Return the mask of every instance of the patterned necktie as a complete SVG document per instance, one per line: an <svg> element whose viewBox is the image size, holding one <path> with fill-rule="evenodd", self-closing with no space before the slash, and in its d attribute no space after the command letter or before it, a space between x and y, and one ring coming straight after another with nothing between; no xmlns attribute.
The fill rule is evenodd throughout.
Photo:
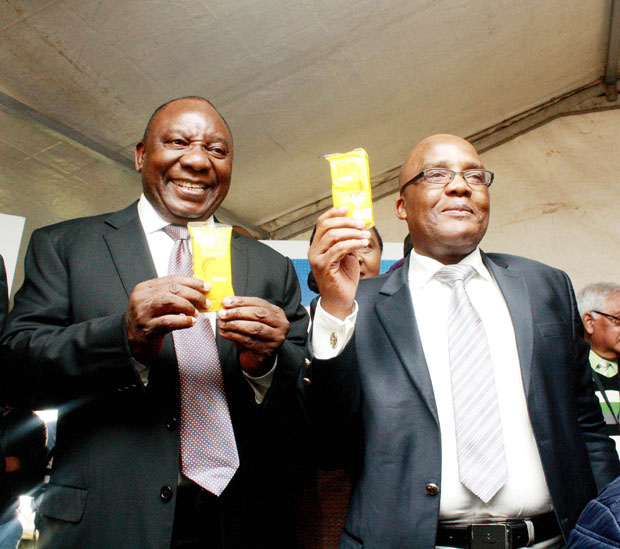
<svg viewBox="0 0 620 549"><path fill-rule="evenodd" d="M461 483L485 503L489 502L507 480L507 469L500 415L490 353L484 327L465 290L465 284L476 272L470 265L448 265L439 270L435 276L441 281L452 286L452 297L448 314L448 338L459 472Z"/></svg>
<svg viewBox="0 0 620 549"><path fill-rule="evenodd" d="M194 326L190 328L172 331L179 370L181 406L180 434L181 452L181 472L202 487L218 496L224 491L239 466L239 460L235 438L227 402L215 338L208 318L201 313ZM188 229L184 226L168 225L164 229L175 241L169 260L169 274L192 276L193 270Z"/></svg>

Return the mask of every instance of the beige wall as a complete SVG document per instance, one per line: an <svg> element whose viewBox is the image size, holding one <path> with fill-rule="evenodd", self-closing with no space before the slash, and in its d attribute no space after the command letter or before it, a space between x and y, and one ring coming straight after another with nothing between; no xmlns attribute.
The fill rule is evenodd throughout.
<svg viewBox="0 0 620 549"><path fill-rule="evenodd" d="M563 269L570 275L576 290L590 282L604 280L620 282L620 254L616 248L620 238L620 224L617 213L620 199L620 111L613 110L560 118L483 154L483 162L497 175L491 190L491 219L489 229L481 247L486 251L498 251L526 256ZM385 241L402 242L407 230L405 223L396 219L393 210L396 193L375 203L375 216L378 227ZM310 233L305 233L295 239L306 240Z"/></svg>

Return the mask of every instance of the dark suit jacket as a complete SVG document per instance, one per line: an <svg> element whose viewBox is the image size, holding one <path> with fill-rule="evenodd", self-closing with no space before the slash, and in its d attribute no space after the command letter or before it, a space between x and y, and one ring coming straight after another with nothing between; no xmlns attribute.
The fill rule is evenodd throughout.
<svg viewBox="0 0 620 549"><path fill-rule="evenodd" d="M0 254L0 334L2 334L6 320L8 309L8 289L7 284L6 271L4 261Z"/></svg>
<svg viewBox="0 0 620 549"><path fill-rule="evenodd" d="M357 297L359 308L354 336L340 356L330 361L314 360L301 374L308 379L303 385L309 408L332 453L341 441L345 443L339 458L351 461L358 471L341 545L345 548L430 548L434 546L441 493L441 452L440 432L435 399L410 297L407 260L405 267L387 275L361 281ZM620 472L613 442L606 436L599 405L594 395L588 361L588 345L583 341L582 327L570 281L564 273L533 261L509 255L482 255L503 293L513 322L530 418L557 518L566 537L587 501ZM345 448L362 448L355 457ZM439 494L435 494L429 484L439 485Z"/></svg>
<svg viewBox="0 0 620 549"><path fill-rule="evenodd" d="M21 396L21 401L36 407L59 407L56 448L51 479L37 505L43 547L115 547L142 548L169 547L179 473L178 380L176 361L171 334L167 336L162 351L149 365L148 387L143 386L132 364L125 328L125 313L129 295L137 283L157 276L135 205L112 214L73 220L34 231L27 254L24 284L16 296L2 344L13 356L2 377ZM295 419L295 387L307 331L307 315L300 303L300 290L291 261L262 244L235 233L231 243L233 284L236 295L259 296L283 308L292 326L277 356L278 362L271 388L261 406L255 403L252 389L242 374L233 343L216 338L228 401L240 457L240 468L220 499L224 512L223 531L227 547L278 546L286 532L280 521L286 505L283 470L289 454L291 424Z"/></svg>

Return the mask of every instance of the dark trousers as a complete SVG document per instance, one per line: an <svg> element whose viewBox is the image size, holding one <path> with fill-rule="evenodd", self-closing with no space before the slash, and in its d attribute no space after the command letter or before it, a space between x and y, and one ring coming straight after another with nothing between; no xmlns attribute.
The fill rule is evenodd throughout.
<svg viewBox="0 0 620 549"><path fill-rule="evenodd" d="M218 497L202 489L194 483L188 484L184 483L178 486L171 547L181 549L222 549L222 514L221 503Z"/></svg>

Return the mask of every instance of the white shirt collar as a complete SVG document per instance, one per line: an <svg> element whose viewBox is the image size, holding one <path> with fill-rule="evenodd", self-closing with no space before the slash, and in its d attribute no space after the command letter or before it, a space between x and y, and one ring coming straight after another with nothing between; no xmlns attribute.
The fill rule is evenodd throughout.
<svg viewBox="0 0 620 549"><path fill-rule="evenodd" d="M409 270L409 282L412 289L419 289L426 285L434 276L437 271L441 269L444 265L438 261L429 257L418 254L412 249L411 254ZM488 281L494 280L482 260L480 250L477 246L477 248L461 260L458 264L466 264L472 266L476 271L476 275Z"/></svg>
<svg viewBox="0 0 620 549"><path fill-rule="evenodd" d="M140 221L144 230L147 235L163 229L166 226L170 224L170 222L163 218L161 215L148 200L142 192L137 207ZM215 221L212 215L207 221L207 223L211 224Z"/></svg>

